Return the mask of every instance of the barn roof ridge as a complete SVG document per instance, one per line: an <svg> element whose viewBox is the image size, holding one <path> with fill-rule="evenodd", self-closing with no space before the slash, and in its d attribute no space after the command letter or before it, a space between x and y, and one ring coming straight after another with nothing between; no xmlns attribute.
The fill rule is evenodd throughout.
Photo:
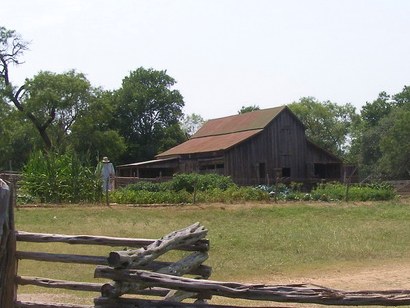
<svg viewBox="0 0 410 308"><path fill-rule="evenodd" d="M232 133L240 132L258 129L263 129L270 123L284 110L289 108L285 105L281 106L264 109L261 109L250 112L218 118L208 120L204 124L190 139L200 138L200 137L224 135Z"/></svg>

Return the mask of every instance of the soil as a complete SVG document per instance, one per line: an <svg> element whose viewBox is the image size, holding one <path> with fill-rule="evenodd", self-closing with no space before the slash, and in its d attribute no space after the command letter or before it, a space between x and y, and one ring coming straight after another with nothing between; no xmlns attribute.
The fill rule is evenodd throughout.
<svg viewBox="0 0 410 308"><path fill-rule="evenodd" d="M303 283L314 284L341 290L377 290L410 289L410 260L406 261L401 261L394 263L390 261L386 263L368 266L359 265L353 266L344 266L323 271L312 271L300 274L294 274L290 276L284 276L264 277L257 281L247 281L251 283L282 284ZM51 302L55 303L62 302L92 304L92 302L84 303L84 299L78 299L73 295L41 293L34 294L19 294L19 301ZM321 307L317 305L285 303L269 303L269 306L284 307ZM253 302L246 301L239 304L245 306L247 305L252 306ZM218 301L218 304L233 304L228 301Z"/></svg>

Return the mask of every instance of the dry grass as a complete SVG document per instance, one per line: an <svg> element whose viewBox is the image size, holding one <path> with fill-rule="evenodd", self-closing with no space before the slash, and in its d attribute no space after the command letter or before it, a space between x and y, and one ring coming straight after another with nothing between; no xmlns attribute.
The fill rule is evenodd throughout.
<svg viewBox="0 0 410 308"><path fill-rule="evenodd" d="M229 281L285 283L313 281L328 271L334 276L351 275L350 270L367 269L385 264L410 264L410 237L406 236L410 231L410 203L407 199L403 201L368 203L343 203L305 204L299 203L226 205L222 204L167 207L141 207L112 206L111 208L91 206L77 206L22 208L16 212L16 225L19 230L38 232L73 234L90 234L127 237L157 238L173 230L181 228L198 221L208 228L211 245L210 258L206 263L213 267L212 279ZM96 281L92 277L94 266L41 263L33 261L22 261L19 266L19 274L82 281ZM19 249L82 254L108 255L110 248L99 247L73 246L62 244L41 244L19 243ZM61 290L54 291L31 287L20 288L20 293L55 294L63 296ZM65 296L77 298L73 301L83 303L97 294L64 292ZM217 300L226 304L232 301Z"/></svg>

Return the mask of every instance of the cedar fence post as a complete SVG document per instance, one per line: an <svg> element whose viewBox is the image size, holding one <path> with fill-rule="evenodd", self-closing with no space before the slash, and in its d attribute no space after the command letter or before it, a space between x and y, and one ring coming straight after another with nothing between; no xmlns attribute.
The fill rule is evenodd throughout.
<svg viewBox="0 0 410 308"><path fill-rule="evenodd" d="M16 238L14 224L13 201L13 193L14 193L4 181L0 179L0 307L14 307L14 303L17 295L15 282L16 270L17 267L15 255L16 251Z"/></svg>

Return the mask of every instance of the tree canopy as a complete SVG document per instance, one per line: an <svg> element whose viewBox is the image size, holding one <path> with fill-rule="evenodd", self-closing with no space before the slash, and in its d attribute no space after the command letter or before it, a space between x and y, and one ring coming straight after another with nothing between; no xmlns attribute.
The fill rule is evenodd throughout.
<svg viewBox="0 0 410 308"><path fill-rule="evenodd" d="M387 179L387 178L402 179L410 178L410 123L410 88L406 85L401 92L393 95L389 95L382 91L374 102L367 102L362 109L361 115L363 120L360 134L361 138L360 143L360 147L359 160L363 176Z"/></svg>
<svg viewBox="0 0 410 308"><path fill-rule="evenodd" d="M116 108L114 112L114 125L125 139L128 145L127 152L124 158L125 161L138 161L147 159L151 159L158 153L162 141L168 140L168 145L175 145L185 139L184 135L179 125L179 120L183 117L182 109L184 105L183 97L178 90L172 88L176 82L173 78L169 76L165 70L159 71L140 67L123 79L121 88L114 93ZM174 142L169 142L170 137Z"/></svg>
<svg viewBox="0 0 410 308"><path fill-rule="evenodd" d="M349 104L341 105L328 101L321 102L312 97L303 97L300 100L289 105L290 108L303 123L306 128L306 134L312 141L325 149L342 157L346 158L351 146L354 135L354 128L360 118L356 113L354 105Z"/></svg>

